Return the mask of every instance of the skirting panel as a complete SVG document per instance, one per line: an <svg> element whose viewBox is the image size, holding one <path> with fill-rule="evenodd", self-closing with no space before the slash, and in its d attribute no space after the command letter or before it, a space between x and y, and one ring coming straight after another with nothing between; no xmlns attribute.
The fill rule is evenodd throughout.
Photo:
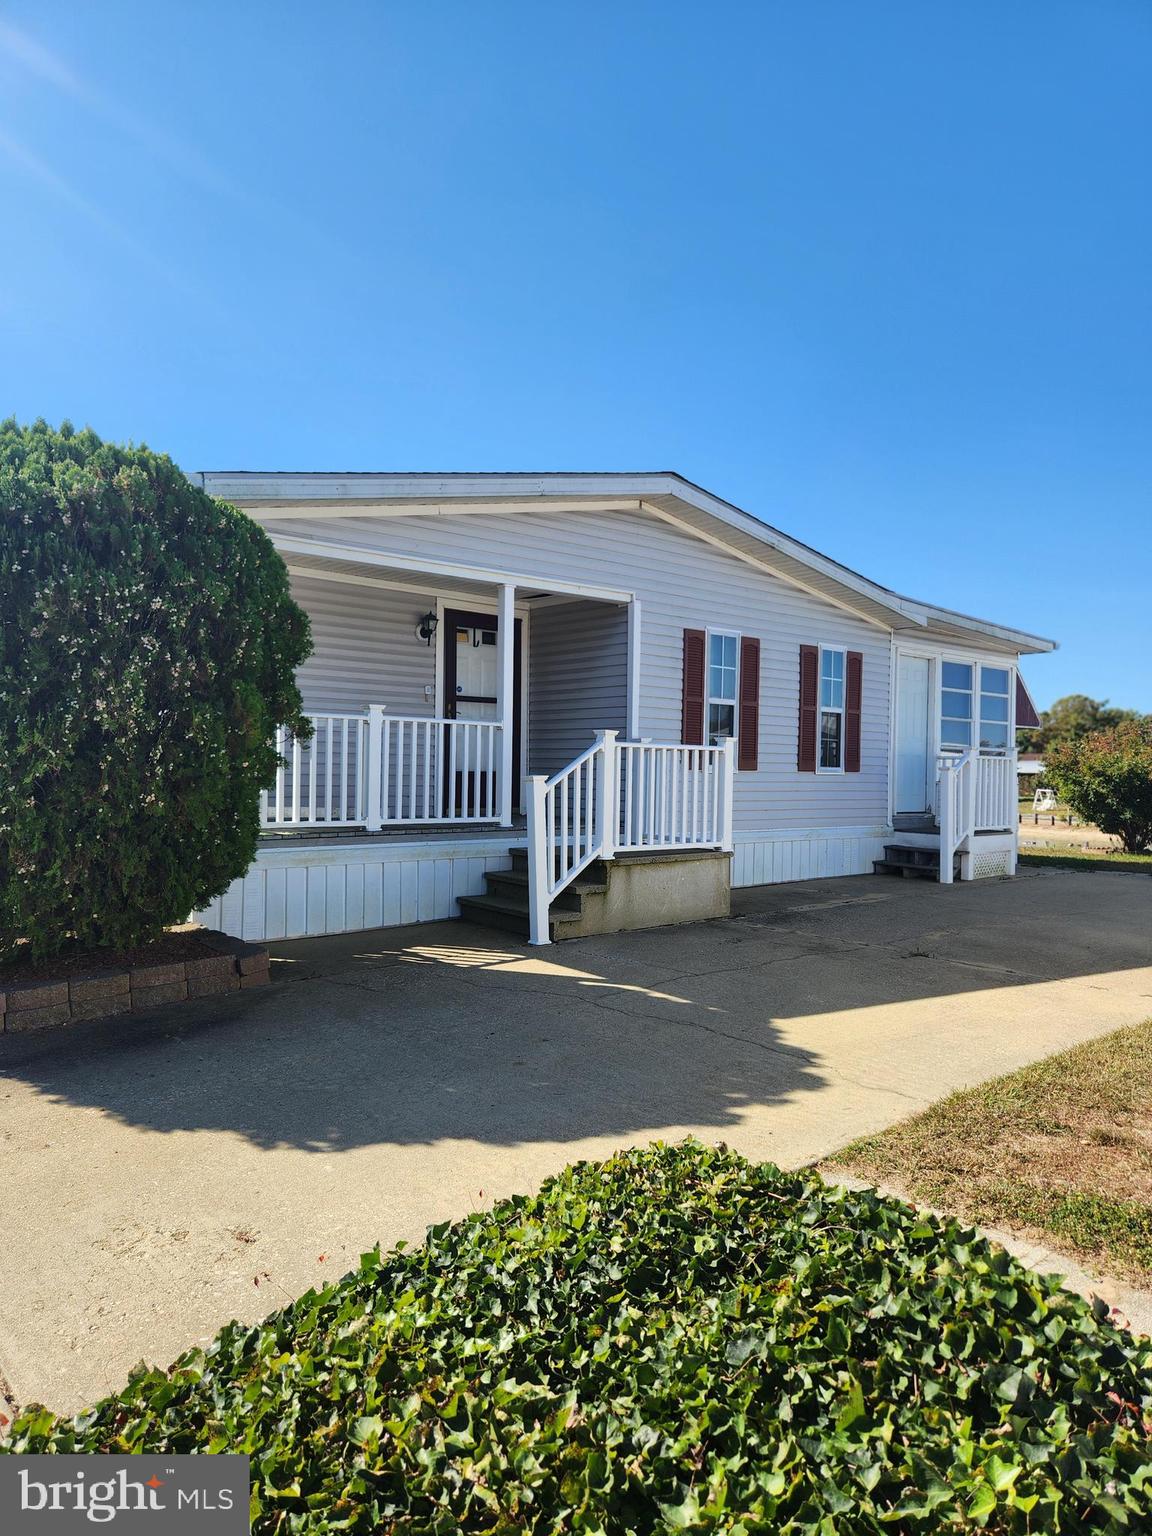
<svg viewBox="0 0 1152 1536"><path fill-rule="evenodd" d="M865 828L838 829L739 835L735 843L732 868L732 887L779 883L871 873L873 860L884 857L884 843L892 840L892 833L883 829Z"/></svg>
<svg viewBox="0 0 1152 1536"><path fill-rule="evenodd" d="M197 917L203 923L245 940L271 940L340 933L457 917L457 898L484 892L484 872L510 868L509 837L467 844L392 847L382 844L306 850L296 853L281 849L261 850L249 871Z"/></svg>

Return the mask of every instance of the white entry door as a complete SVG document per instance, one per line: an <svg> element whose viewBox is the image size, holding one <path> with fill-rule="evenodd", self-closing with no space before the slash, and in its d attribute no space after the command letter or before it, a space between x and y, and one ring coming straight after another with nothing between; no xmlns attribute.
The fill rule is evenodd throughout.
<svg viewBox="0 0 1152 1536"><path fill-rule="evenodd" d="M923 813L931 807L929 772L930 682L931 663L927 658L903 655L898 658L897 677L895 763L895 813Z"/></svg>

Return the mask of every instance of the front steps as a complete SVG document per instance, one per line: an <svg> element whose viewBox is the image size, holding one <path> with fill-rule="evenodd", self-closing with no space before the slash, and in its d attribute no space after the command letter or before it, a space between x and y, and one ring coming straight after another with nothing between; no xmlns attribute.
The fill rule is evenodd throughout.
<svg viewBox="0 0 1152 1536"><path fill-rule="evenodd" d="M940 846L918 846L903 844L885 844L885 858L873 861L874 874L938 881L940 876ZM960 878L961 856L958 851L953 857L953 878Z"/></svg>
<svg viewBox="0 0 1152 1536"><path fill-rule="evenodd" d="M549 912L549 936L552 941L729 916L731 854L694 848L618 854L613 860L595 860L553 900ZM527 849L513 848L511 870L486 872L486 894L459 898L460 916L479 925L502 929L526 940L530 935Z"/></svg>
<svg viewBox="0 0 1152 1536"><path fill-rule="evenodd" d="M512 870L485 872L486 894L460 897L458 904L463 918L479 925L509 931L524 939L529 938L529 913L528 858L526 849L514 848L510 850L513 863ZM554 941L564 937L565 925L579 924L584 915L585 900L601 895L608 890L605 861L595 860L563 891L553 900L549 913L549 937Z"/></svg>

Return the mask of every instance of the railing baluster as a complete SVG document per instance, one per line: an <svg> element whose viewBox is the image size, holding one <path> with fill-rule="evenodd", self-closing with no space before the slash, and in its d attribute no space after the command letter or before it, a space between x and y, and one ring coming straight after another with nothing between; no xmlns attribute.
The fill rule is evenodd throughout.
<svg viewBox="0 0 1152 1536"><path fill-rule="evenodd" d="M381 764L382 780L381 795L382 821L386 824L392 820L391 803L391 748L392 722L386 718L382 720L381 753Z"/></svg>
<svg viewBox="0 0 1152 1536"><path fill-rule="evenodd" d="M484 777L484 819L491 819L494 813L495 800L494 796L495 728L492 724L488 724L485 729L486 759Z"/></svg>
<svg viewBox="0 0 1152 1536"><path fill-rule="evenodd" d="M405 726L406 722L402 719L397 719L395 748L396 762L396 787L395 791L396 817L398 821L404 821L404 797L406 785Z"/></svg>
<svg viewBox="0 0 1152 1536"><path fill-rule="evenodd" d="M456 787L457 739L458 723L454 721L449 724L448 731L449 754L448 759L447 790L448 803L446 813L449 819L455 819L457 814Z"/></svg>
<svg viewBox="0 0 1152 1536"><path fill-rule="evenodd" d="M309 766L308 771L308 816L311 821L316 821L316 790L317 768L317 736L314 730L308 749Z"/></svg>

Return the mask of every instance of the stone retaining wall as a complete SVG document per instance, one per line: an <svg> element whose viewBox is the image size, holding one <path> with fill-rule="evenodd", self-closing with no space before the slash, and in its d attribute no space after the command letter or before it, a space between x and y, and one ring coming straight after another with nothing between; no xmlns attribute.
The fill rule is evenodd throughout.
<svg viewBox="0 0 1152 1536"><path fill-rule="evenodd" d="M269 980L269 957L265 946L244 942L214 930L197 936L206 948L204 953L182 960L94 970L54 980L48 977L13 983L0 981L0 1032L28 1031L63 1026L77 1021L101 1018L266 984Z"/></svg>

